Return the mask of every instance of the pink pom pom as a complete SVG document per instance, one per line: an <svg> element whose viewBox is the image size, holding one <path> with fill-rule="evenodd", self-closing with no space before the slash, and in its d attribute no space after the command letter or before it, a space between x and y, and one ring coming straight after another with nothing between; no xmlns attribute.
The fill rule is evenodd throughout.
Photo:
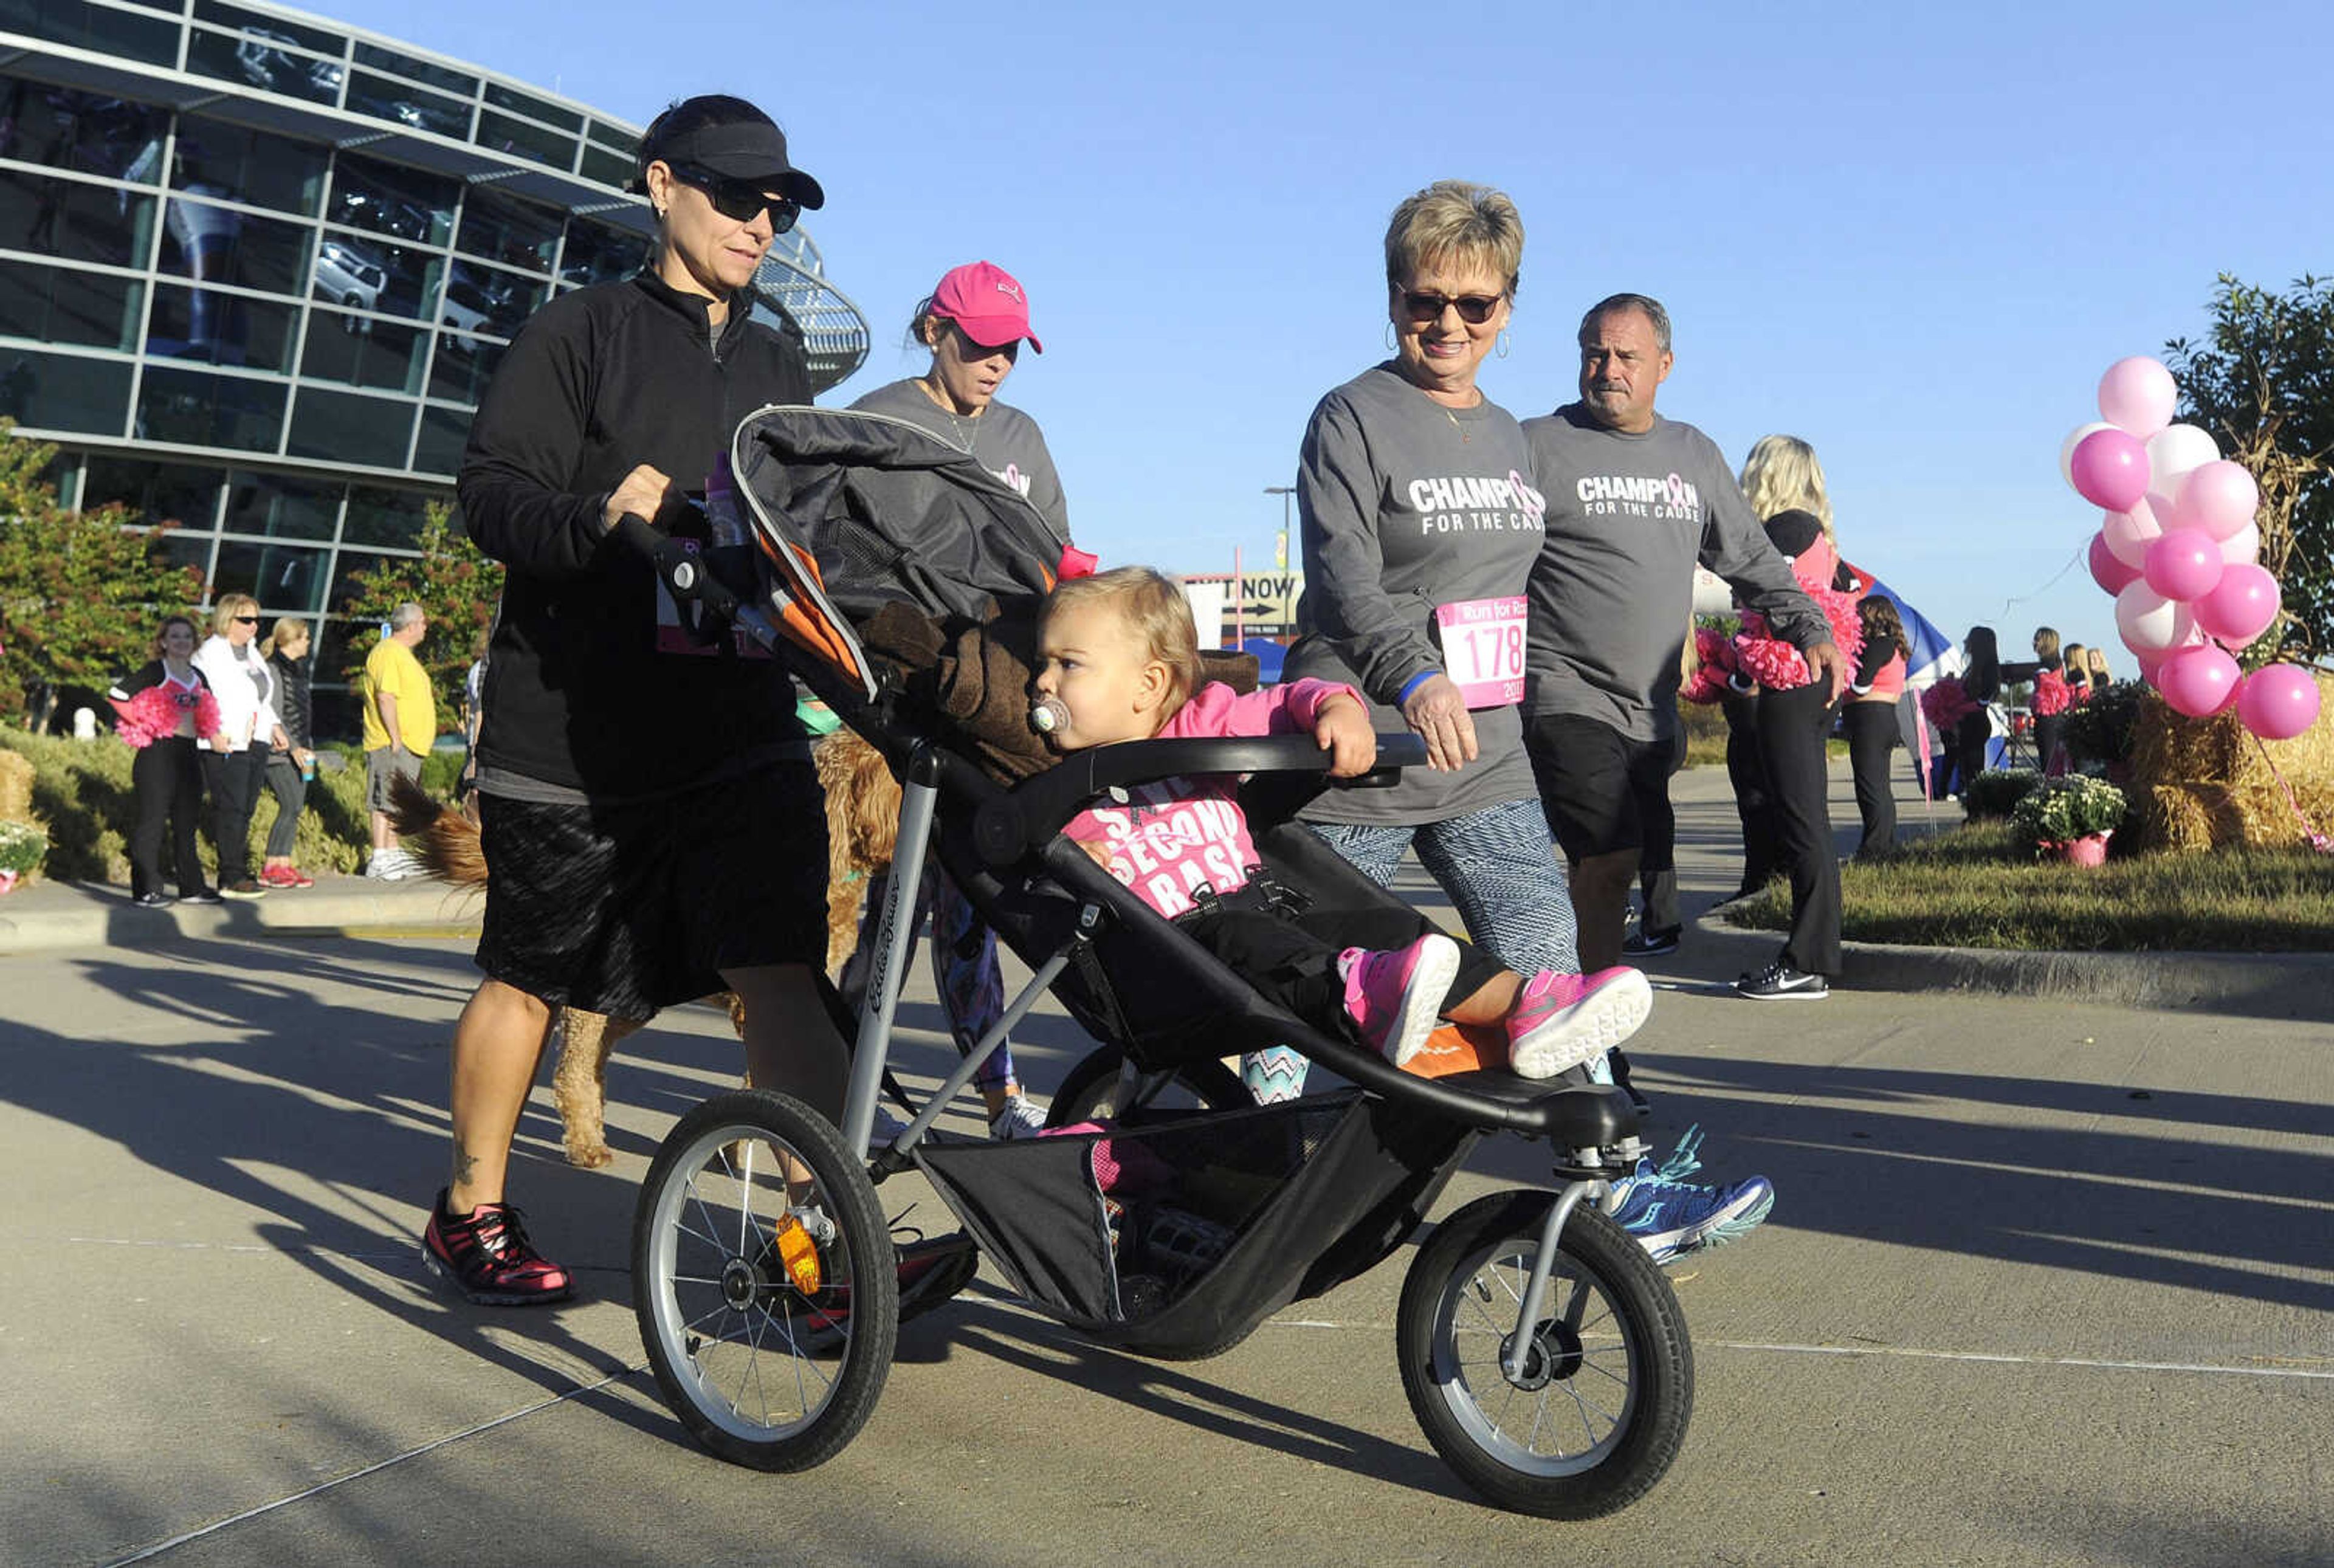
<svg viewBox="0 0 2334 1568"><path fill-rule="evenodd" d="M1736 639L1736 656L1741 671L1770 690L1790 690L1808 684L1811 678L1806 660L1795 647L1770 638L1743 637Z"/></svg>

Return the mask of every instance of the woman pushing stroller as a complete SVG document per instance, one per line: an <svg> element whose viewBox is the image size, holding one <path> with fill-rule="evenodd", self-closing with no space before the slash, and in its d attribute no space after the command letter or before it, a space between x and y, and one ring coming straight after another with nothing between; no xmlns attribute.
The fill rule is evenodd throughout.
<svg viewBox="0 0 2334 1568"><path fill-rule="evenodd" d="M1292 909L1260 869L1230 779L1174 779L1136 789L1128 803L1089 807L1064 830L1123 884L1276 1001L1331 1033L1349 1030L1399 1066L1408 1063L1440 1021L1503 1028L1510 1069L1525 1078L1547 1078L1592 1059L1636 1031L1650 1013L1651 990L1641 973L1621 966L1587 976L1544 971L1524 978L1404 908ZM1065 752L1124 741L1309 731L1331 755L1333 776L1355 777L1374 765L1376 743L1368 710L1350 686L1308 678L1238 697L1223 684L1201 684L1194 625L1181 590L1150 568L1127 567L1062 583L1047 600L1039 630L1041 666L1035 684L1049 740Z"/></svg>

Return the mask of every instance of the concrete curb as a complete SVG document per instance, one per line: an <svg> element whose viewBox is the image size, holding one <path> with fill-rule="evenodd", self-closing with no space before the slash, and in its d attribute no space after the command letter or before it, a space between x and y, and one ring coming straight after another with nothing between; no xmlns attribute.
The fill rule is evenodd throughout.
<svg viewBox="0 0 2334 1568"><path fill-rule="evenodd" d="M483 916L483 895L420 878L381 883L358 877L327 876L311 889L274 890L258 901L146 909L130 904L126 890L103 884L43 882L0 899L0 956L100 946L150 946L171 938L363 937L458 938L477 936Z"/></svg>
<svg viewBox="0 0 2334 1568"><path fill-rule="evenodd" d="M2334 954L2108 953L1926 948L1847 941L1844 948L1843 988L1906 992L1963 992L2041 997L2167 1011L2216 1011L2334 1024ZM1740 952L1742 969L1771 960L1781 933L1733 925L1718 910L1697 920L1698 944L1712 957Z"/></svg>

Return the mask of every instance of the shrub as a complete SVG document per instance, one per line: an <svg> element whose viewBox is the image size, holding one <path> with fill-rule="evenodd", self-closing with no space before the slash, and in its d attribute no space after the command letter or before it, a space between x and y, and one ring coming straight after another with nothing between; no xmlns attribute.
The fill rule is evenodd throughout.
<svg viewBox="0 0 2334 1568"><path fill-rule="evenodd" d="M58 879L121 883L129 880L127 839L136 822L130 773L134 752L110 734L87 741L0 731L0 746L23 755L33 765L32 810L50 825L46 874ZM311 782L297 832L294 855L308 869L351 872L362 868L370 841L362 752L340 748L348 764ZM252 842L256 855L275 817L273 794L263 788L252 820ZM207 811L198 845L207 870L216 871Z"/></svg>
<svg viewBox="0 0 2334 1568"><path fill-rule="evenodd" d="M1962 803L1969 820L1999 819L2010 816L2018 803L2035 788L2041 776L2032 769L1989 769L1980 774L1962 793Z"/></svg>
<svg viewBox="0 0 2334 1568"><path fill-rule="evenodd" d="M2134 724L2148 688L2144 681L2114 682L2068 711L2062 739L2078 764L2121 765L2130 761Z"/></svg>
<svg viewBox="0 0 2334 1568"><path fill-rule="evenodd" d="M47 834L37 824L17 821L0 821L0 872L11 872L20 877L27 875L41 866L48 847Z"/></svg>
<svg viewBox="0 0 2334 1568"><path fill-rule="evenodd" d="M2014 826L2037 847L2063 842L2095 834L2109 832L2121 824L2127 810L2123 792L2102 780L2080 774L2044 780L2017 803L2011 814Z"/></svg>

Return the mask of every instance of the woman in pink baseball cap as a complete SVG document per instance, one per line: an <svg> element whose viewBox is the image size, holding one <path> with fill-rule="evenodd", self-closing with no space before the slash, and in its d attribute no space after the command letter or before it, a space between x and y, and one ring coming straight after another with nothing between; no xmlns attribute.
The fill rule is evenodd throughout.
<svg viewBox="0 0 2334 1568"><path fill-rule="evenodd" d="M1057 472L1036 420L994 399L1016 363L1022 341L1042 354L1042 344L1031 329L1026 290L1012 275L985 259L950 270L913 313L909 331L910 344L930 350L931 362L925 373L888 384L858 399L852 407L908 419L977 457L992 474L1027 497L1065 545L1070 538L1066 505Z"/></svg>
<svg viewBox="0 0 2334 1568"><path fill-rule="evenodd" d="M851 407L905 419L975 457L989 472L1028 500L1065 547L1071 544L1067 511L1060 480L1038 425L1027 413L995 400L997 392L1015 367L1022 341L1042 354L1042 344L1031 329L1027 293L1014 276L986 260L952 267L912 313L908 344L930 351L930 365L922 374L886 384L858 399ZM959 1050L969 1053L1003 1014L1003 984L993 937L961 893L936 869L924 884L933 919L935 981ZM994 1138L1032 1137L1044 1124L1044 1112L1021 1092L1008 1045L989 1056L974 1082L984 1096ZM882 907L872 889L866 904L871 912Z"/></svg>

